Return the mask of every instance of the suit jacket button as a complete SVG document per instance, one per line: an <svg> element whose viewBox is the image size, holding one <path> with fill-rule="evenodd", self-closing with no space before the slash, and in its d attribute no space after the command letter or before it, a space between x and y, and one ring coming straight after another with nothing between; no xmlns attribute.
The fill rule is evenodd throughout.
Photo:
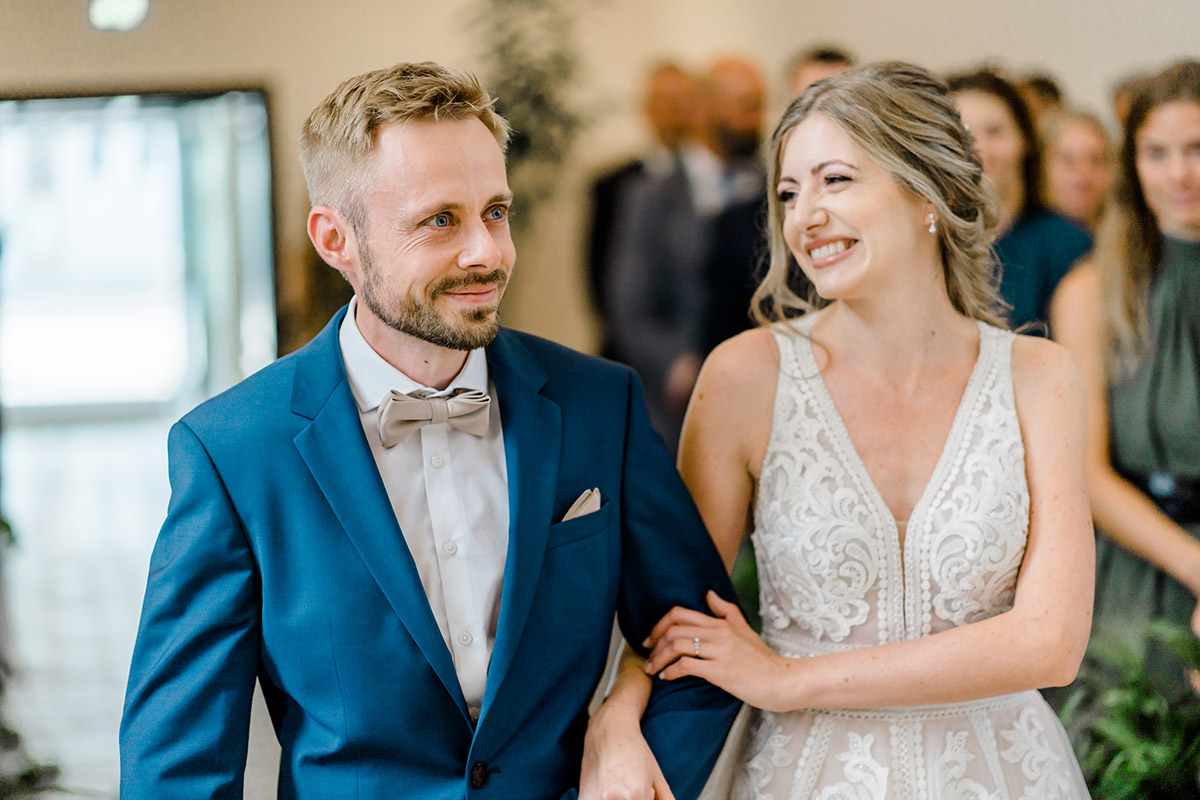
<svg viewBox="0 0 1200 800"><path fill-rule="evenodd" d="M470 774L470 782L472 787L476 789L482 789L487 783L490 776L490 771L488 765L483 762L477 762L471 767Z"/></svg>

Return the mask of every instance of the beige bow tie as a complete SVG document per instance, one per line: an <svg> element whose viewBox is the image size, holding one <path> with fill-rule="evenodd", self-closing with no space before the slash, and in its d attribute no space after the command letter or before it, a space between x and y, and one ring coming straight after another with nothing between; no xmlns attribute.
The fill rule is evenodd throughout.
<svg viewBox="0 0 1200 800"><path fill-rule="evenodd" d="M459 389L452 396L423 398L415 397L391 390L380 404L378 425L383 447L391 447L410 433L428 424L448 423L459 430L481 437L486 435L488 430L490 397L484 391Z"/></svg>

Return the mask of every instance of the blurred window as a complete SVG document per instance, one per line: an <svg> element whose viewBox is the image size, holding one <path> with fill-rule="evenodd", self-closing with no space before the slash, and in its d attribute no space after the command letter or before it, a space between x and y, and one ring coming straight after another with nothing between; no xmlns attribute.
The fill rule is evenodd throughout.
<svg viewBox="0 0 1200 800"><path fill-rule="evenodd" d="M200 98L155 95L10 101L0 102L0 401L14 422L25 412L50 417L57 410L87 417L86 409L158 409L185 404L222 389L275 357L269 154L265 105L260 94L239 92Z"/></svg>

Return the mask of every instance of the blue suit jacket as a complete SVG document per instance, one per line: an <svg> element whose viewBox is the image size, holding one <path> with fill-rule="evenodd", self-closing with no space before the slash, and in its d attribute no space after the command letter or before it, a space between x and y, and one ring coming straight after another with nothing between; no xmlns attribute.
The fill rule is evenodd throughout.
<svg viewBox="0 0 1200 800"><path fill-rule="evenodd" d="M511 523L498 628L479 721L472 725L451 661L368 447L341 360L337 332L344 309L313 342L193 411L172 428L169 443L172 499L153 555L121 727L122 800L241 797L253 684L260 679L281 747L280 798L555 798L575 794L590 695L603 669L614 610L629 641L638 643L675 603L701 608L707 588L732 598L723 566L662 443L649 428L639 383L630 370L529 336L503 329L487 351L504 427ZM642 727L678 797L697 795L738 706L733 699L701 681L657 683ZM580 492L598 486L605 504L594 514L557 523Z"/></svg>

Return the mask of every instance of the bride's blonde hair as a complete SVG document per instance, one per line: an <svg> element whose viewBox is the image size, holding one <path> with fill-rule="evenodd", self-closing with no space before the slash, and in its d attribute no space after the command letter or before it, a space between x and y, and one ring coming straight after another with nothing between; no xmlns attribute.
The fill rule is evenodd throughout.
<svg viewBox="0 0 1200 800"><path fill-rule="evenodd" d="M867 65L813 84L788 107L771 137L768 170L768 229L770 258L767 274L753 296L751 312L760 326L786 319L829 304L813 291L801 298L788 283L795 265L783 234L784 207L777 195L782 151L792 130L812 114L820 113L836 124L898 184L935 207L946 290L955 309L966 316L1000 326L1007 326L998 290L999 270L990 247L990 234L998 220L996 195L983 184L982 165L944 83L922 67L902 62L885 62Z"/></svg>

